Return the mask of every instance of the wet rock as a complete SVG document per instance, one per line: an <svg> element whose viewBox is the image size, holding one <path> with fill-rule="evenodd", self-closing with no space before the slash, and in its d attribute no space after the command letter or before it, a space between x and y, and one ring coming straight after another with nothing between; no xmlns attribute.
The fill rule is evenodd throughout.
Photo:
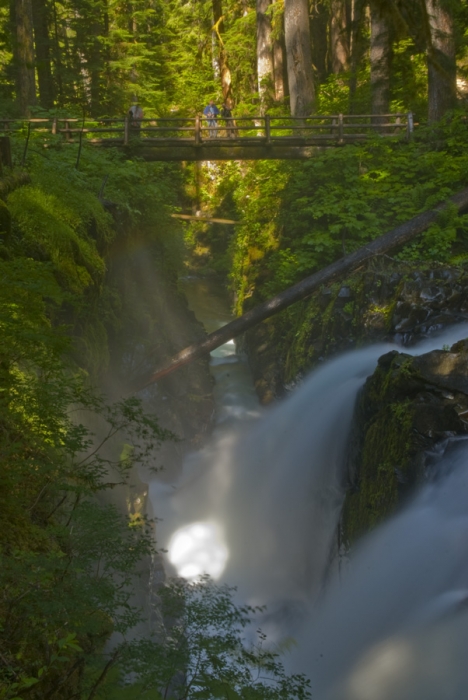
<svg viewBox="0 0 468 700"><path fill-rule="evenodd" d="M446 296L443 289L439 287L423 287L420 292L420 299L426 302L431 302L435 304L441 303L445 300Z"/></svg>
<svg viewBox="0 0 468 700"><path fill-rule="evenodd" d="M414 358L412 364L415 371L419 373L420 377L436 387L441 388L448 389L454 392L462 392L468 395L468 355L464 349L464 344L468 341L462 341L454 346L462 349L448 352L443 350L436 350L430 353Z"/></svg>
<svg viewBox="0 0 468 700"><path fill-rule="evenodd" d="M454 345L450 351L438 350L416 357L395 351L387 353L380 358L375 372L365 383L357 402L349 452L349 486L343 511L341 534L342 541L347 545L372 528L397 509L427 475L426 461L427 453L441 440L468 433L468 349L468 339Z"/></svg>
<svg viewBox="0 0 468 700"><path fill-rule="evenodd" d="M422 338L442 330L448 326L468 319L468 272L461 268L437 267L421 270L411 270L406 263L400 267L392 262L386 266L380 260L377 264L370 263L368 268L335 285L325 288L285 313L268 321L268 350L263 350L265 333L258 327L246 333L246 346L251 356L255 380L262 380L261 386L269 385L268 392L263 388L262 393L270 398L284 395L285 386L295 379L298 373L306 373L318 363L321 357L330 357L351 347L377 342L387 341L410 345Z"/></svg>

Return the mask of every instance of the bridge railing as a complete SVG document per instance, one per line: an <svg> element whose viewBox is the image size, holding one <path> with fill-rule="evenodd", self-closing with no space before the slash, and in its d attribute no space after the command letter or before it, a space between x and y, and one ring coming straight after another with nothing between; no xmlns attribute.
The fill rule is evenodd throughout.
<svg viewBox="0 0 468 700"><path fill-rule="evenodd" d="M302 118L288 116L267 115L234 117L227 119L218 116L215 127L202 114L195 117L160 117L143 119L135 123L128 117L105 118L99 119L68 117L21 119L0 118L0 135L23 134L28 138L36 137L48 140L60 139L66 143L80 143L84 140L94 145L126 145L137 139L149 145L180 145L210 143L274 144L285 143L349 143L365 139L372 135L387 136L405 135L410 138L414 127L412 113L393 113L380 115L314 115Z"/></svg>

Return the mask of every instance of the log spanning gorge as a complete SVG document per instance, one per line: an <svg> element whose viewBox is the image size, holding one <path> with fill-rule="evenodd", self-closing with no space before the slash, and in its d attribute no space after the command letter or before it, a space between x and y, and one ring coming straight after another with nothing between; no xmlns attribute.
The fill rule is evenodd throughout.
<svg viewBox="0 0 468 700"><path fill-rule="evenodd" d="M428 457L421 484L398 512L350 550L338 541L343 505L349 480L347 456L356 397L381 356L400 348L384 343L349 352L322 365L273 408L260 408L251 386L246 361L231 341L211 353L211 368L216 380L217 422L210 444L198 453L189 456L176 483L152 481L149 492L155 512L163 519L158 525L158 544L167 548L167 569L191 580L206 571L217 580L237 586L239 599L268 607L259 623L278 645L292 638L286 662L288 669L306 673L311 681L312 697L321 700L465 700L468 692L466 657L468 635L468 444L465 438L447 436ZM201 280L184 281L191 305L209 332L230 320ZM462 323L405 351L408 357L425 356L437 349L445 349L468 336L468 323Z"/></svg>

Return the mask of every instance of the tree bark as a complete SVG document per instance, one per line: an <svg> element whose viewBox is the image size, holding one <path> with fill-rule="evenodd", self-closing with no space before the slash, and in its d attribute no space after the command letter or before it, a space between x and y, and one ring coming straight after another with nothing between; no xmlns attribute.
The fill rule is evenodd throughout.
<svg viewBox="0 0 468 700"><path fill-rule="evenodd" d="M101 90L103 75L104 63L102 53L102 42L101 38L104 30L99 4L94 10L94 16L91 21L91 40L88 55L88 60L90 83L90 107L92 115L97 116L101 110Z"/></svg>
<svg viewBox="0 0 468 700"><path fill-rule="evenodd" d="M284 98L286 94L284 75L285 66L284 55L284 37L274 39L273 46L274 68L275 101L281 102Z"/></svg>
<svg viewBox="0 0 468 700"><path fill-rule="evenodd" d="M388 17L382 7L381 3L375 1L370 3L371 20L370 53L371 87L371 112L376 115L389 113L390 108L390 80L392 56L392 45L390 23Z"/></svg>
<svg viewBox="0 0 468 700"><path fill-rule="evenodd" d="M444 0L426 0L426 8L428 19L430 35L430 45L428 49L428 89L429 93L428 120L432 122L440 120L446 112L455 106L456 100L456 63L455 56L454 23L452 13Z"/></svg>
<svg viewBox="0 0 468 700"><path fill-rule="evenodd" d="M51 64L51 58L48 15L48 9L45 0L34 0L32 7L36 55L36 63L38 80L39 96L40 105L47 110L53 107L54 94Z"/></svg>
<svg viewBox="0 0 468 700"><path fill-rule="evenodd" d="M365 49L364 31L366 0L352 0L351 13L351 43L350 66L349 103L349 110L352 115L356 112L356 100L357 78L359 68Z"/></svg>
<svg viewBox="0 0 468 700"><path fill-rule="evenodd" d="M266 13L271 4L271 0L256 0L256 16L257 38L257 68L258 90L262 104L264 104L267 95L273 84L274 78L274 73L272 43L272 28L270 16Z"/></svg>
<svg viewBox="0 0 468 700"><path fill-rule="evenodd" d="M173 357L169 364L151 374L137 378L133 383L133 392L138 391L164 377L195 359L206 354L294 303L308 296L323 285L328 284L340 277L355 270L372 257L385 254L391 250L407 243L429 227L444 209L455 205L459 212L468 208L468 189L467 187L433 210L422 213L357 250L317 272L249 311L220 329L208 335L204 340L186 348Z"/></svg>
<svg viewBox="0 0 468 700"><path fill-rule="evenodd" d="M273 16L272 35L273 68L274 90L275 101L282 102L287 92L285 84L285 65L284 26L284 11L276 12L280 5L280 0L272 0L272 4L274 12Z"/></svg>
<svg viewBox="0 0 468 700"><path fill-rule="evenodd" d="M59 33L59 28L56 3L55 0L52 0L53 21L54 29L54 56L55 68L58 92L58 100L59 106L63 106L63 99L64 95L63 86L61 52Z"/></svg>
<svg viewBox="0 0 468 700"><path fill-rule="evenodd" d="M347 0L331 0L330 35L331 69L334 74L339 74L348 70L350 55L350 40L348 28L350 23L350 19Z"/></svg>
<svg viewBox="0 0 468 700"><path fill-rule="evenodd" d="M31 0L10 0L10 17L12 26L13 60L15 68L15 75L17 102L22 116L28 116L28 108L36 104L36 89L35 82L32 7Z"/></svg>
<svg viewBox="0 0 468 700"><path fill-rule="evenodd" d="M315 102L315 88L312 68L310 36L308 0L285 0L284 21L285 31L286 54L291 114L298 117L307 116L313 111Z"/></svg>
<svg viewBox="0 0 468 700"><path fill-rule="evenodd" d="M329 72L329 37L330 7L321 0L313 0L310 9L311 14L310 19L311 56L312 60L312 64L315 70L317 82L320 83L325 80Z"/></svg>
<svg viewBox="0 0 468 700"><path fill-rule="evenodd" d="M218 42L218 59L219 71L224 102L232 107L232 81L230 69L228 64L228 60L222 37L224 32L224 28L222 4L222 0L212 0L214 28Z"/></svg>

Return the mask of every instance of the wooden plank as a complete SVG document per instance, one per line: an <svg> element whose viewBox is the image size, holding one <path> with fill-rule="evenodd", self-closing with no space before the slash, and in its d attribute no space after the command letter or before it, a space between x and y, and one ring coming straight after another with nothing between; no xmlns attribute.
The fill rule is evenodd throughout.
<svg viewBox="0 0 468 700"><path fill-rule="evenodd" d="M186 220L193 220L201 222L210 223L230 224L234 225L242 223L240 221L230 220L231 219L214 218L210 218L202 216L179 214L172 213L170 217Z"/></svg>
<svg viewBox="0 0 468 700"><path fill-rule="evenodd" d="M206 144L197 145L193 143L185 146L152 146L141 143L137 152L139 156L149 162L154 161L186 161L190 162L242 160L295 159L307 159L329 147L317 145L292 145L288 144L280 145L275 144L267 145L239 145L235 146Z"/></svg>

